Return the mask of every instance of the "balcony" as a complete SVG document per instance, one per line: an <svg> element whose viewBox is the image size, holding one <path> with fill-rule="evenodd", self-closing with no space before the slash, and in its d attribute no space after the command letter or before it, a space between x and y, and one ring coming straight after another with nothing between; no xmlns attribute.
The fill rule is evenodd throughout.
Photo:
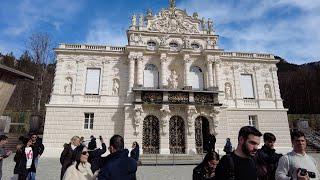
<svg viewBox="0 0 320 180"><path fill-rule="evenodd" d="M137 104L181 104L198 105L221 106L221 105L218 101L218 94L219 92L216 87L212 90L191 90L169 89L152 89L140 87L138 88L133 88L134 96L134 103Z"/></svg>

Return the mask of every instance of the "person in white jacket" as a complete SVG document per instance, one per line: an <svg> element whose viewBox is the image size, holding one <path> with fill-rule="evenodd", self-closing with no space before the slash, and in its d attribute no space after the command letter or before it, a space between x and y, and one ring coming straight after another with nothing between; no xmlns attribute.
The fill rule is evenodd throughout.
<svg viewBox="0 0 320 180"><path fill-rule="evenodd" d="M77 147L76 148L73 155L73 160L74 160L73 164L69 167L64 175L63 180L95 180L98 174L98 170L94 175L92 172L90 163L88 163L88 159L89 155L87 147L81 145Z"/></svg>
<svg viewBox="0 0 320 180"><path fill-rule="evenodd" d="M320 180L319 167L314 159L306 153L306 139L304 133L300 131L294 131L291 135L291 139L293 146L293 151L281 157L278 163L278 165L275 176L277 180ZM305 171L300 169L304 169L308 171L310 172L302 172Z"/></svg>

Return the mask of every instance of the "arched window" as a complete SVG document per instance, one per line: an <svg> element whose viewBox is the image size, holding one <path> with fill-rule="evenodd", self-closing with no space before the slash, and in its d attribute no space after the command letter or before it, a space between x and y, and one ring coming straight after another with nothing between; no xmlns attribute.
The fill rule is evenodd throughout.
<svg viewBox="0 0 320 180"><path fill-rule="evenodd" d="M146 64L144 71L144 87L151 88L158 88L159 80L159 74L158 70L156 66L152 64Z"/></svg>
<svg viewBox="0 0 320 180"><path fill-rule="evenodd" d="M190 69L190 84L194 90L195 89L203 90L204 84L204 80L203 80L204 78L203 73L201 69L202 68L200 68L196 66L191 66Z"/></svg>
<svg viewBox="0 0 320 180"><path fill-rule="evenodd" d="M179 44L176 42L170 42L169 45L171 51L177 51L179 48Z"/></svg>
<svg viewBox="0 0 320 180"><path fill-rule="evenodd" d="M192 49L198 50L200 48L199 44L196 43L192 43L191 45Z"/></svg>
<svg viewBox="0 0 320 180"><path fill-rule="evenodd" d="M148 41L147 44L147 48L150 50L155 50L157 44L155 43L157 42L152 41Z"/></svg>

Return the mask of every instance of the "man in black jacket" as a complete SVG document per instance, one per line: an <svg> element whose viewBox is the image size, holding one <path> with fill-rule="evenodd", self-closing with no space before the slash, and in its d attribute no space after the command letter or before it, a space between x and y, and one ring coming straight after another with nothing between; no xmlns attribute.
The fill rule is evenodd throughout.
<svg viewBox="0 0 320 180"><path fill-rule="evenodd" d="M276 138L274 134L266 132L263 136L264 142L264 146L263 144L262 148L257 151L255 158L257 165L257 172L259 180L275 180L275 170L276 172L278 162L282 154L278 154L275 152L274 145Z"/></svg>
<svg viewBox="0 0 320 180"><path fill-rule="evenodd" d="M230 154L223 156L216 168L216 180L257 180L256 167L255 162L253 158L258 150L258 146L260 143L260 137L263 135L257 129L251 126L245 126L240 129L238 137L238 145L235 151Z"/></svg>
<svg viewBox="0 0 320 180"><path fill-rule="evenodd" d="M124 149L124 142L123 138L119 135L115 135L110 139L110 143L109 150L111 154L107 156L104 160L104 162L99 174L98 179L99 180L134 180L136 179L137 163L135 160L129 157L128 156L129 151L126 149Z"/></svg>
<svg viewBox="0 0 320 180"><path fill-rule="evenodd" d="M101 143L102 149L98 148L97 147L96 142L96 138L94 137L91 138L91 140L88 145L89 155L88 161L91 165L91 169L94 174L99 168L100 168L102 159L101 155L105 153L106 151L106 146L102 137L101 135L99 138Z"/></svg>
<svg viewBox="0 0 320 180"><path fill-rule="evenodd" d="M61 154L60 158L60 162L62 166L61 171L61 177L60 175L61 180L62 180L63 176L64 176L65 172L70 165L72 165L73 157L73 152L76 147L80 145L80 140L79 136L75 136L71 138L71 142L68 144L64 144L64 149Z"/></svg>

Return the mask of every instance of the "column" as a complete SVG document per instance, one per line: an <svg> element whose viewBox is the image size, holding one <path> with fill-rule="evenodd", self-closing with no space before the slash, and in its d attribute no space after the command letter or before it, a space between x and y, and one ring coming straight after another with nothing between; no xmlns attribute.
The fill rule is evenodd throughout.
<svg viewBox="0 0 320 180"><path fill-rule="evenodd" d="M215 64L214 62L215 76L215 86L219 88L218 89L220 88L220 84L219 80L220 70L221 72L220 67L220 60L218 56L215 56L214 60Z"/></svg>
<svg viewBox="0 0 320 180"><path fill-rule="evenodd" d="M211 88L213 88L213 82L214 84L213 77L213 70L212 66L213 62L212 64L212 59L209 59L209 57L207 57L207 63L208 77L208 86L209 90Z"/></svg>
<svg viewBox="0 0 320 180"><path fill-rule="evenodd" d="M167 66L167 58L165 53L162 53L160 58L161 62L161 71L160 69L161 73L160 71L161 75L161 81L160 88L166 89L168 87L167 74L166 70Z"/></svg>
<svg viewBox="0 0 320 180"><path fill-rule="evenodd" d="M187 89L191 89L192 87L189 82L189 77L188 73L189 75L190 63L190 56L187 54L185 54L184 57L184 88Z"/></svg>
<svg viewBox="0 0 320 180"><path fill-rule="evenodd" d="M195 132L195 125L194 127L195 121L195 115L197 114L197 110L196 110L195 106L188 106L187 109L187 122L188 132L186 134L186 154L192 155L197 153L196 149Z"/></svg>
<svg viewBox="0 0 320 180"><path fill-rule="evenodd" d="M143 61L143 57L141 56L140 55L137 59L137 83L138 87L142 87L143 85L143 69L142 65Z"/></svg>
<svg viewBox="0 0 320 180"><path fill-rule="evenodd" d="M169 105L162 105L162 107L160 110L161 114L160 127L161 125L160 136L160 154L170 154L169 143L169 122L171 114L171 112L169 108Z"/></svg>
<svg viewBox="0 0 320 180"><path fill-rule="evenodd" d="M132 90L134 83L134 75L135 67L134 69L135 64L135 60L134 57L130 56L128 60L129 62L129 73L128 77L129 75L128 82L128 93L132 92Z"/></svg>

